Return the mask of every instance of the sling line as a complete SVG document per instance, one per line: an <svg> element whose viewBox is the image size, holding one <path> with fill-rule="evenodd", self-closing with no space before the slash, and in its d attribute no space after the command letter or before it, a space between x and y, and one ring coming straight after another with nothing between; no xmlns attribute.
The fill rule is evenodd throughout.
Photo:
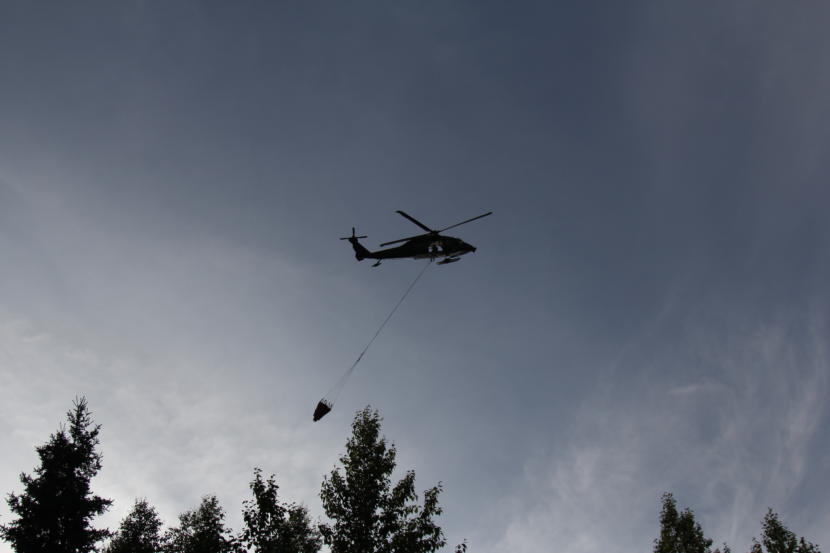
<svg viewBox="0 0 830 553"><path fill-rule="evenodd" d="M379 327L355 361L346 371L338 381L320 401L317 406L314 413L313 420L317 421L330 411L349 378L365 354L386 325L420 279L427 269L432 263L431 259L421 270L409 286Z"/></svg>

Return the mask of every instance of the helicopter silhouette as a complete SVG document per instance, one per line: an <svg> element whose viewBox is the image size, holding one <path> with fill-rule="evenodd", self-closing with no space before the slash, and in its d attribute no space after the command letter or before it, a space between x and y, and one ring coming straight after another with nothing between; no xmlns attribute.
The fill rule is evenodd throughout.
<svg viewBox="0 0 830 553"><path fill-rule="evenodd" d="M442 232L490 215L492 211L455 224L439 230L433 230L403 211L397 210L399 214L423 229L426 233L379 244L382 247L403 242L401 246L371 252L359 243L359 239L366 238L366 236L355 236L355 227L352 227L352 235L340 239L349 241L355 252L355 256L358 261L365 259L376 259L377 261L372 267L380 266L382 260L407 258L420 259L431 259L444 258L437 264L442 265L457 262L462 255L476 251L475 247L458 238L440 235Z"/></svg>

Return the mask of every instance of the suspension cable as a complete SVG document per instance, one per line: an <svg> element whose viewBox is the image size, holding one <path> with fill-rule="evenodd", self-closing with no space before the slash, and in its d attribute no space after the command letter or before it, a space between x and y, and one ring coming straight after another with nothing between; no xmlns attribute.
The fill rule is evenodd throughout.
<svg viewBox="0 0 830 553"><path fill-rule="evenodd" d="M403 294L351 366L345 372L337 382L320 401L315 410L313 420L317 421L330 411L345 385L347 381L365 354L379 335L383 329L428 268L432 263L431 259L421 270Z"/></svg>

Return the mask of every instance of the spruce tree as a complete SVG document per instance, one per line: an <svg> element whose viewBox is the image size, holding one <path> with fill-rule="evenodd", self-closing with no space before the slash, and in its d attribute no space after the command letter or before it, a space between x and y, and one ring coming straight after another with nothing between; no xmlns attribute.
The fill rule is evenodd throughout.
<svg viewBox="0 0 830 553"><path fill-rule="evenodd" d="M52 435L47 443L37 448L40 464L34 471L34 476L23 473L19 476L25 490L19 495L10 493L6 499L10 509L17 518L8 524L0 526L0 537L11 544L16 553L84 553L94 551L96 543L109 536L108 530L92 528L92 519L108 509L113 501L92 494L91 480L102 467L102 456L98 451L100 426L93 423L86 399L82 397L74 401L73 408L67 414L67 427L62 426Z"/></svg>
<svg viewBox="0 0 830 553"><path fill-rule="evenodd" d="M332 553L430 553L446 545L443 532L433 519L442 513L437 499L441 489L440 484L425 491L423 506L418 505L414 484L416 474L411 470L393 487L390 477L396 466L396 450L394 445L388 446L380 433L381 419L378 413L368 407L356 414L352 427L352 435L346 443L346 452L340 459L342 470L335 468L322 484L321 495L324 510L331 522L320 526L325 544L329 546Z"/></svg>

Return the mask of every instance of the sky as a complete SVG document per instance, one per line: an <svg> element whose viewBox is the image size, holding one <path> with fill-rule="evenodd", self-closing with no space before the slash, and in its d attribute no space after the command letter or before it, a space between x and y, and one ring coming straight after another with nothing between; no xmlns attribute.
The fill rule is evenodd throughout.
<svg viewBox="0 0 830 553"><path fill-rule="evenodd" d="M37 467L36 449L57 429L76 396L85 396L101 429L103 469L94 481L94 491L116 502L98 524L115 528L137 498L147 498L169 525L207 494L216 494L236 530L254 467L276 475L283 499L306 503L315 521L323 515L319 485L343 451L354 413L368 404L381 411L385 436L397 445L399 474L414 468L419 491L443 482L441 524L450 545L467 540L473 553L554 550L570 553L649 551L657 534L661 493L673 492L680 506L692 508L708 537L746 551L770 506L796 534L830 548L829 480L830 183L830 5L822 2L486 2L36 2L4 0L0 13L0 492L20 492L18 476ZM329 416L312 424L313 407L354 360L425 262L409 260L358 263L344 237L354 225L368 247L419 232L397 209L439 228L493 210L492 216L449 231L479 248L456 264L430 267L359 365ZM0 521L11 520L3 502Z"/></svg>

